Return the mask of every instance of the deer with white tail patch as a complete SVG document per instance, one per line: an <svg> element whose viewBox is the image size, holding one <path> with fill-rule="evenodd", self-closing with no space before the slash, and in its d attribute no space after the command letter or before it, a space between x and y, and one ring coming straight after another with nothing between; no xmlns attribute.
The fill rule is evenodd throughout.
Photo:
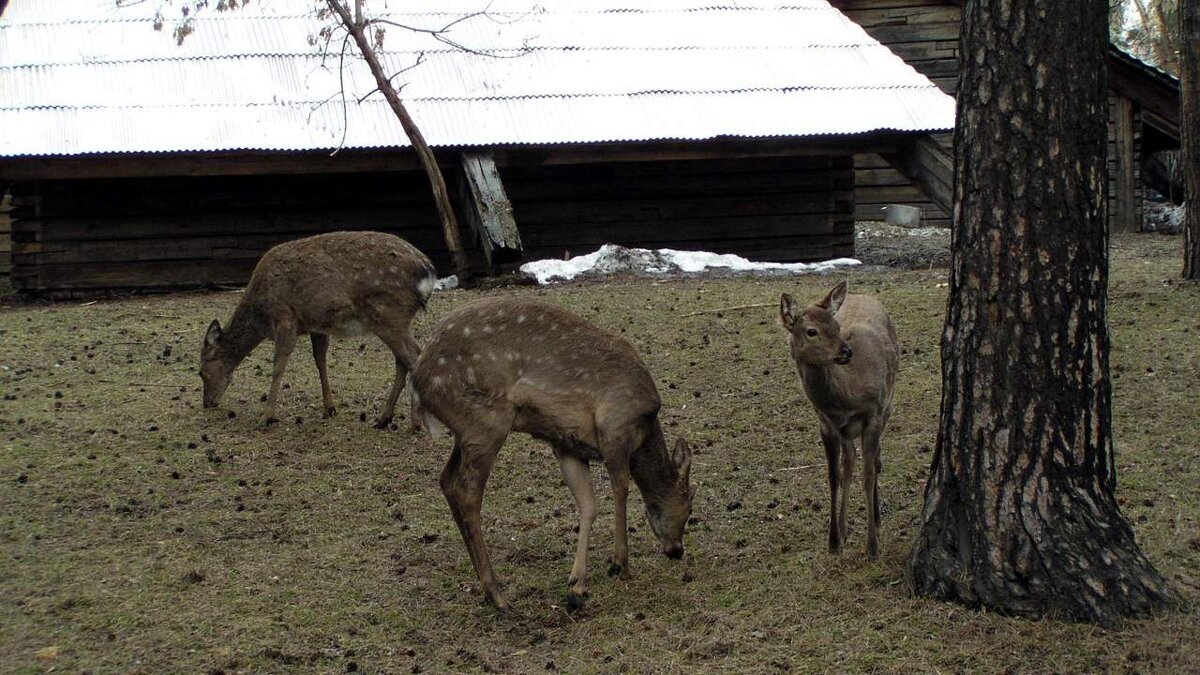
<svg viewBox="0 0 1200 675"><path fill-rule="evenodd" d="M630 479L641 490L650 526L669 558L683 558L683 533L694 499L689 480L692 451L681 437L669 451L658 416L662 404L651 375L630 343L559 307L520 298L491 298L475 301L452 312L436 328L413 373L413 416L421 416L430 431L447 430L455 437L451 456L441 475L441 487L465 543L485 596L501 610L509 607L492 568L481 526L481 507L485 484L500 449L511 431L524 432L550 445L580 512L579 540L568 584L568 608L580 607L588 590L587 555L589 536L597 513L588 462L602 462L610 475L614 502L614 549L610 574L629 577L626 508Z"/></svg>
<svg viewBox="0 0 1200 675"><path fill-rule="evenodd" d="M437 278L432 262L416 248L396 235L365 231L322 234L274 246L260 259L227 327L214 320L210 325L202 343L200 372L203 383L203 405L207 408L219 405L237 367L262 340L272 339L275 347L273 373L264 416L268 424L276 420L278 395L286 366L299 336L309 334L321 384L325 417L331 417L336 411L325 365L330 336L355 336L370 332L380 337L395 356L395 379L375 426L385 429L393 418L395 406L409 370L414 367L421 350L411 336L410 327L416 312L426 306Z"/></svg>
<svg viewBox="0 0 1200 675"><path fill-rule="evenodd" d="M820 421L820 432L826 455L830 493L829 551L838 554L846 538L847 487L852 478L856 452L854 440L859 438L863 457L863 482L867 505L867 556L872 559L878 555L877 529L881 517L877 481L882 468L880 440L891 414L899 348L895 330L883 305L873 296L847 295L847 284L843 280L818 303L801 309L788 293L781 294L780 320L788 335L791 354L795 362L806 394Z"/></svg>

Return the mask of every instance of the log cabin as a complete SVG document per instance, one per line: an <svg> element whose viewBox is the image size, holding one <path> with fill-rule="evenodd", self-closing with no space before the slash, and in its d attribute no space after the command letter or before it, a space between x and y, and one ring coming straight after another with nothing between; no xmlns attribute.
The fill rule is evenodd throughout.
<svg viewBox="0 0 1200 675"><path fill-rule="evenodd" d="M804 261L854 254L854 156L894 151L905 143L953 128L953 99L824 0L718 6L696 0L663 0L650 9L632 2L535 3L530 0L412 0L384 18L428 32L390 28L379 52L450 181L472 261L481 270L504 269L517 261L586 253L605 243L733 252L761 260ZM404 236L428 253L444 273L450 266L426 178L362 60L321 41L322 22L295 3L253 2L233 12L198 12L182 23L155 15L155 3L129 3L121 8L94 0L12 0L0 21L0 179L12 199L12 283L18 290L51 295L114 289L205 287L242 284L265 249L286 239L336 229L378 229Z"/></svg>
<svg viewBox="0 0 1200 675"><path fill-rule="evenodd" d="M1109 220L1112 231L1137 231L1142 229L1143 182L1141 174L1143 159L1156 151L1179 148L1179 80L1112 45L1109 55ZM950 95L956 94L959 59L959 42L962 0L831 0L831 4ZM920 208L928 225L949 226L949 210L931 200L927 190L899 172L887 158L870 152L856 157L856 220L880 220L880 210L888 204L904 204ZM952 154L953 134L935 135L941 147Z"/></svg>

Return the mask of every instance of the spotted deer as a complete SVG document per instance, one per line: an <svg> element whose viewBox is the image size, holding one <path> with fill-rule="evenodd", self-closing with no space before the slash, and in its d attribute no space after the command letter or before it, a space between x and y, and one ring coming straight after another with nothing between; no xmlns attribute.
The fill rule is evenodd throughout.
<svg viewBox="0 0 1200 675"><path fill-rule="evenodd" d="M332 232L284 243L270 249L262 256L227 326L214 319L205 334L201 350L200 372L203 383L203 404L205 408L218 407L238 365L266 338L274 342L274 368L264 416L267 424L276 420L279 389L288 360L299 336L309 334L320 378L325 418L336 414L325 361L330 336L354 336L373 332L391 349L395 359L395 379L375 426L385 428L393 418L396 401L421 351L409 332L416 311L423 309L433 290L437 275L428 257L406 241L384 232Z"/></svg>
<svg viewBox="0 0 1200 675"><path fill-rule="evenodd" d="M898 341L890 317L880 302L872 296L846 294L847 284L843 281L831 290L820 302L801 309L789 294L783 292L780 303L780 321L787 331L791 351L806 394L820 421L820 432L826 455L830 493L829 551L838 554L846 537L847 487L852 478L855 458L855 439L859 438L863 457L863 482L867 505L867 554L871 559L878 555L877 530L880 520L880 510L877 479L881 471L880 440L891 413L895 378L898 365ZM841 491L840 510L838 504L839 487Z"/></svg>
<svg viewBox="0 0 1200 675"><path fill-rule="evenodd" d="M614 502L614 549L609 574L629 578L626 507L630 478L641 491L651 529L669 558L682 559L684 530L694 496L689 483L691 452L683 437L669 451L658 416L662 404L653 380L631 343L602 329L563 309L531 300L509 297L477 300L452 312L435 329L413 372L413 410L435 434L447 431L454 437L452 453L441 475L441 487L487 599L502 611L508 607L492 568L480 521L484 488L497 454L511 432L524 432L549 444L580 512L579 538L568 583L568 608L580 607L588 591L587 554L589 537L597 512L588 463L601 461L610 475Z"/></svg>

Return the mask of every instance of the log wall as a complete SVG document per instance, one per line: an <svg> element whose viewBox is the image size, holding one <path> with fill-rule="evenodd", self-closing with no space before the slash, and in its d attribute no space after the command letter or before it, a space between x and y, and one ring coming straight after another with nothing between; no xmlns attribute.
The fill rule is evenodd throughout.
<svg viewBox="0 0 1200 675"><path fill-rule="evenodd" d="M961 7L959 3L942 0L830 0L832 4L948 94L956 95ZM1141 120L1138 106L1128 98L1115 95L1110 98L1109 123L1109 209L1111 226L1116 231L1137 231L1141 228L1142 197L1137 168L1140 163ZM882 220L882 207L888 204L905 204L921 208L927 225L950 226L950 216L932 203L909 181L893 169L879 155L858 155L856 159L857 206L855 220ZM947 149L952 149L952 134L934 136Z"/></svg>
<svg viewBox="0 0 1200 675"><path fill-rule="evenodd" d="M854 194L852 160L850 154L839 156L617 163L545 167L511 167L501 172L521 233L527 259L583 254L609 242L640 247L703 250L734 253L762 261L811 261L854 254L853 212Z"/></svg>
<svg viewBox="0 0 1200 675"><path fill-rule="evenodd" d="M219 176L30 181L13 183L13 286L21 290L66 294L77 291L218 286L244 284L262 252L280 242L326 231L356 229L389 231L405 238L430 255L441 271L448 272L450 264L424 173L412 171L313 175ZM770 260L811 260L853 254L853 180L851 155L836 157L680 161L500 168L525 246L525 259L587 253L604 243L717 250ZM477 242L468 243L469 254L479 266L483 261Z"/></svg>
<svg viewBox="0 0 1200 675"><path fill-rule="evenodd" d="M12 249L12 222L9 214L11 198L5 191L0 197L0 277L8 277L11 271L12 263L11 253Z"/></svg>

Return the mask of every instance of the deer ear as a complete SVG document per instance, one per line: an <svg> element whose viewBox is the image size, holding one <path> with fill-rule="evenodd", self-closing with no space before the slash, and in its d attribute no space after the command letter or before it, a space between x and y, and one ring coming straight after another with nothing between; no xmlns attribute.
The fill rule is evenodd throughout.
<svg viewBox="0 0 1200 675"><path fill-rule="evenodd" d="M677 440L672 455L672 460L679 474L685 477L689 475L691 460L691 451L689 446L684 437L680 436Z"/></svg>
<svg viewBox="0 0 1200 675"><path fill-rule="evenodd" d="M206 347L215 348L222 334L222 329L219 320L214 319L207 329L204 339L204 344Z"/></svg>
<svg viewBox="0 0 1200 675"><path fill-rule="evenodd" d="M787 293L782 293L780 297L779 319L782 326L790 332L794 324L798 308L794 299Z"/></svg>
<svg viewBox="0 0 1200 675"><path fill-rule="evenodd" d="M845 299L847 291L848 282L844 280L834 287L818 305L832 313L836 313L843 303Z"/></svg>

